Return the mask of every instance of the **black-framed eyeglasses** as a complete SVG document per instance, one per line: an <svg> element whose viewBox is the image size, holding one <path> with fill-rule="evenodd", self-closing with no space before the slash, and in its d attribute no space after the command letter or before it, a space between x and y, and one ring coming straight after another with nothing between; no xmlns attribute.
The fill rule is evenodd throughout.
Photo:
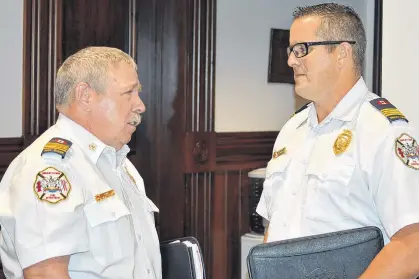
<svg viewBox="0 0 419 279"><path fill-rule="evenodd" d="M301 42L287 48L287 54L288 56L293 52L296 58L301 58L305 56L309 53L309 47L319 45L333 45L340 44L345 42L350 44L354 44L357 42L353 41L319 41L317 42Z"/></svg>

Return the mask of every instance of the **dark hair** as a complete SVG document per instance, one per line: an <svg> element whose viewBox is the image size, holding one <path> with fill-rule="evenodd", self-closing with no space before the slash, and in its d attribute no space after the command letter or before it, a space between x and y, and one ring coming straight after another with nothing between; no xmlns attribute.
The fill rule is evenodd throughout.
<svg viewBox="0 0 419 279"><path fill-rule="evenodd" d="M366 36L364 27L359 16L352 7L347 6L334 3L325 3L317 5L311 6L297 7L293 14L294 20L308 16L319 16L322 20L321 24L316 33L317 36L325 40L341 41L339 40L348 41L355 41L356 43L352 45L353 51L353 57L356 73L361 76L364 61L366 45ZM331 51L337 46L326 46Z"/></svg>

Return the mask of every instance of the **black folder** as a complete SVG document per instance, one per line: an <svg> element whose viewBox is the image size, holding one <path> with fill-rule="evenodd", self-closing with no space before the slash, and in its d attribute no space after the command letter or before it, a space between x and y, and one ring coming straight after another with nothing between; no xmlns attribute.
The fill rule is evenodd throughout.
<svg viewBox="0 0 419 279"><path fill-rule="evenodd" d="M249 252L247 259L247 265L250 279L291 279L300 278L313 279L317 278L328 279L344 279L358 278L367 268L374 258L384 246L382 232L377 227L364 227L361 228L292 239L256 245Z"/></svg>
<svg viewBox="0 0 419 279"><path fill-rule="evenodd" d="M166 241L165 241L160 244L162 261L162 279L192 279L205 278L205 270L202 255L202 251L200 247L199 242L193 237L185 237ZM184 244L184 241L188 241L193 244L196 244L198 249L199 255L198 259L193 256L192 248ZM201 276L195 273L195 267L196 263L202 267L202 272Z"/></svg>

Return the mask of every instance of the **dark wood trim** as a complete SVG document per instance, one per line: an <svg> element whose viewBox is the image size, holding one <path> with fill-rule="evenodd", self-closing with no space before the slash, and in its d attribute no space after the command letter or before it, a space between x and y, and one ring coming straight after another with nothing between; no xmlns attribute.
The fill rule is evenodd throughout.
<svg viewBox="0 0 419 279"><path fill-rule="evenodd" d="M56 70L61 62L61 52L62 39L61 35L62 13L62 0L50 0L46 1L38 0L25 0L24 5L24 53L23 70L24 134L24 140L27 147L37 136L41 134L49 127L55 123L56 117L54 94L53 94Z"/></svg>
<svg viewBox="0 0 419 279"><path fill-rule="evenodd" d="M382 92L381 93L382 87L382 28L383 6L383 0L375 0L374 27L374 46L373 69L373 92L380 96L381 96Z"/></svg>
<svg viewBox="0 0 419 279"><path fill-rule="evenodd" d="M183 57L188 60L186 69L188 83L186 83L185 98L187 108L186 113L186 131L196 132L197 131L202 132L213 131L214 127L214 111L215 81L215 59L216 55L215 51L216 35L216 0L203 0L197 1L187 0L188 6L191 12L190 17L185 24L187 35L186 42L191 42L186 50L189 55Z"/></svg>
<svg viewBox="0 0 419 279"><path fill-rule="evenodd" d="M0 138L0 181L9 165L24 148L24 141L23 137L19 137L21 138Z"/></svg>
<svg viewBox="0 0 419 279"><path fill-rule="evenodd" d="M272 132L251 132L229 133L217 133L216 152L216 163L217 169L239 169L244 167L251 168L254 166L258 166L262 163L267 163L271 157L273 146L277 137L279 132L270 131Z"/></svg>

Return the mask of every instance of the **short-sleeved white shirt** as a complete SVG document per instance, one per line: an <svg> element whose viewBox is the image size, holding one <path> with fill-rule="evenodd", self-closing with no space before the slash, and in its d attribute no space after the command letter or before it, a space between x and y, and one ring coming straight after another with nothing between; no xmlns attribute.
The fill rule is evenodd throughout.
<svg viewBox="0 0 419 279"><path fill-rule="evenodd" d="M142 178L126 157L129 151L127 145L118 151L111 147L107 146L82 127L65 116L60 114L56 124L50 128L12 162L0 183L0 223L1 227L0 252L6 277L12 279L23 278L23 269L44 260L57 256L70 255L69 274L71 278L82 278L161 279L161 261L158 236L154 224L154 214L158 209L146 195ZM54 153L40 154L48 142L55 136L73 143L64 158ZM60 181L60 191L48 196L50 192L41 190L44 184L52 187L54 179ZM51 202L53 198L60 199L57 203ZM103 193L103 199L96 199Z"/></svg>
<svg viewBox="0 0 419 279"><path fill-rule="evenodd" d="M417 202L419 195L418 146L413 140L419 138L418 130L403 120L390 121L369 101L378 100L378 96L368 91L362 77L322 123L318 123L315 107L312 103L304 110L298 113L287 122L279 134L273 149L280 156L273 156L267 166L263 193L256 211L269 221L268 242L367 226L376 226L382 230L386 244L398 230L407 225L419 222L419 207ZM352 138L344 153L336 155L333 148L335 141L346 130L351 131ZM412 148L413 153L404 158L399 141L403 141Z"/></svg>

